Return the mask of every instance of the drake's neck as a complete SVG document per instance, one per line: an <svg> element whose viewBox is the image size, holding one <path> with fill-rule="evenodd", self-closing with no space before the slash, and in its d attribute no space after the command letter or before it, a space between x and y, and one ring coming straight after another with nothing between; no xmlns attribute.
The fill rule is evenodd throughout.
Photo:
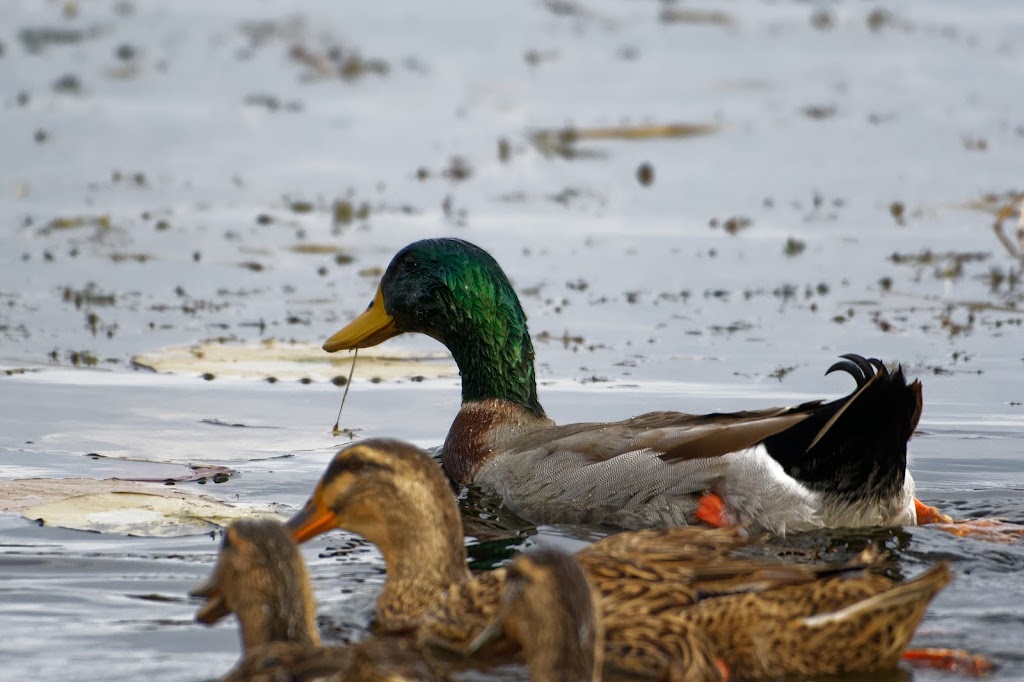
<svg viewBox="0 0 1024 682"><path fill-rule="evenodd" d="M462 379L462 403L492 399L506 400L521 406L538 416L545 416L538 399L534 363L534 351L525 320L509 316L505 318L487 317L478 320L468 314L455 331L443 341L452 354L459 368Z"/></svg>
<svg viewBox="0 0 1024 682"><path fill-rule="evenodd" d="M442 459L446 473L451 480L464 485L472 483L481 465L494 453L515 446L525 435L545 426L550 426L554 423L542 413L538 414L519 404L503 399L489 399L474 401L465 401L450 428L442 449Z"/></svg>
<svg viewBox="0 0 1024 682"><path fill-rule="evenodd" d="M460 523L457 528L441 528L413 523L403 529L404 537L390 547L380 546L386 565L387 578L376 605L377 626L388 633L418 628L423 616L440 603L447 592L471 578L466 563L467 557Z"/></svg>

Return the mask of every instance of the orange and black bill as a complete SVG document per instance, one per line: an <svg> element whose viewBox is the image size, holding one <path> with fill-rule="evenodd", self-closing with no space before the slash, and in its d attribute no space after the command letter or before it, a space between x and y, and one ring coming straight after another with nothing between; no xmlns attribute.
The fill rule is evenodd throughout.
<svg viewBox="0 0 1024 682"><path fill-rule="evenodd" d="M339 526L339 520L336 515L324 505L320 499L319 488L304 507L290 519L286 522L285 526L291 533L296 542L301 543Z"/></svg>
<svg viewBox="0 0 1024 682"><path fill-rule="evenodd" d="M211 577L193 587L188 594L192 596L206 598L205 602L197 611L195 615L196 621L207 625L214 624L232 613L225 603L215 579Z"/></svg>

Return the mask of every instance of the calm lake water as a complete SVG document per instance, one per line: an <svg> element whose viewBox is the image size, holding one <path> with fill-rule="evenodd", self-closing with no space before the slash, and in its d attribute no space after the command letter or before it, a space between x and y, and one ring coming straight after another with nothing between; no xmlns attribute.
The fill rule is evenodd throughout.
<svg viewBox="0 0 1024 682"><path fill-rule="evenodd" d="M1024 153L1024 12L1017 1L793 2L470 2L169 2L9 0L0 34L0 248L0 482L29 478L168 478L193 465L227 466L236 472L225 483L182 482L174 489L287 513L303 501L343 438L329 435L341 391L328 379L348 372L347 360L315 351L320 342L366 306L392 253L413 239L452 234L482 245L501 262L521 294L536 342L542 402L557 421L616 419L652 409L737 410L844 394L850 378L821 375L840 353L855 352L897 362L924 383L925 413L910 449L921 498L958 517L993 516L1024 524L1024 320L1017 225ZM138 517L108 509L105 533L38 524L17 513L0 514L0 653L5 677L197 680L226 672L239 652L233 621L209 630L193 623L188 587L208 574L218 545L216 532L146 538ZM918 632L917 645L966 647L989 655L1002 667L992 680L1024 678L1024 548L916 528L789 537L789 545L843 555L877 539L894 551L906 576L947 558L958 577L937 599ZM353 385L341 424L360 437L386 435L439 445L459 404L458 380L411 367L387 374L372 365ZM359 636L382 578L382 563L372 548L335 532L306 547L328 637ZM532 528L476 498L465 501L473 558L485 565L536 542L575 547L599 535L585 528ZM427 338L399 337L385 348L408 357L444 350ZM267 340L306 348L306 356L271 359L253 351ZM176 350L186 360L160 373L143 369ZM476 679L522 679L523 669L505 666ZM209 361L224 346L249 364ZM946 680L945 674L916 672L892 679ZM992 228L1004 207L1003 238Z"/></svg>

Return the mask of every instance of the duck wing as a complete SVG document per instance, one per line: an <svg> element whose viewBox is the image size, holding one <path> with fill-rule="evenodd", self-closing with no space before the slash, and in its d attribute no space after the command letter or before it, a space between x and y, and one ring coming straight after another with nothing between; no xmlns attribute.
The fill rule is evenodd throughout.
<svg viewBox="0 0 1024 682"><path fill-rule="evenodd" d="M762 445L765 440L808 419L817 402L805 406L726 414L693 415L675 412L652 412L618 422L546 425L509 437L480 467L473 480L496 490L515 513L536 523L601 523L627 528L663 528L694 523L698 498L707 491L719 488L724 481L731 480L730 494L736 499L763 498L786 510L787 518L772 521L770 528L776 532L821 526L814 520L816 503L811 492L787 476Z"/></svg>
<svg viewBox="0 0 1024 682"><path fill-rule="evenodd" d="M545 426L515 438L516 450L528 451L543 449L549 454L563 452L579 452L593 461L605 461L617 456L641 450L651 450L665 462L714 457L749 448L800 423L821 403L816 401L791 408L772 408L763 410L699 415L668 411L650 412L617 422L590 422Z"/></svg>

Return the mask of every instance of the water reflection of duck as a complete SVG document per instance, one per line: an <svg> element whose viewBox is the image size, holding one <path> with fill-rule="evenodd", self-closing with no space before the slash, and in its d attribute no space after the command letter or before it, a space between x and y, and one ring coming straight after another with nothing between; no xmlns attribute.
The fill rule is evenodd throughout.
<svg viewBox="0 0 1024 682"><path fill-rule="evenodd" d="M346 647L321 647L315 616L315 605L305 565L293 539L280 523L272 520L242 520L227 529L214 573L210 580L193 590L194 595L208 598L196 615L198 621L210 624L233 612L238 619L243 651L242 659L223 679L230 682L272 682L278 680L354 680L399 682L403 680L429 681L439 679L420 654L416 646L406 638L384 637L374 638Z"/></svg>
<svg viewBox="0 0 1024 682"><path fill-rule="evenodd" d="M373 346L404 332L419 332L437 339L449 348L462 374L462 405L442 448L446 473L459 484L477 483L496 490L510 509L536 523L600 523L629 528L662 527L694 523L698 518L714 525L739 524L776 533L814 528L925 523L949 518L915 500L913 480L907 471L907 442L918 422L922 406L920 382L907 383L901 370L888 371L881 362L850 354L829 369L847 371L858 385L850 395L830 402L814 401L787 408L699 415L656 411L618 422L556 425L546 415L537 398L533 349L524 313L511 284L495 260L480 248L459 239L430 239L409 244L393 258L368 309L323 344L327 352Z"/></svg>
<svg viewBox="0 0 1024 682"><path fill-rule="evenodd" d="M745 543L736 529L682 528L634 531L611 536L580 551L576 556L592 587L605 633L604 656L607 669L658 678L712 680L721 678L720 658L741 678L894 668L932 597L950 580L944 564L907 583L896 583L864 562L840 566L785 565L762 560L732 558L729 551ZM504 567L471 576L467 568L460 512L443 473L426 454L409 445L391 440L368 440L341 450L329 465L304 509L287 523L300 542L338 527L356 532L378 546L386 563L387 576L375 608L376 626L382 632L415 632L421 642L444 642L457 649L469 647L501 613L501 597L509 576Z"/></svg>

